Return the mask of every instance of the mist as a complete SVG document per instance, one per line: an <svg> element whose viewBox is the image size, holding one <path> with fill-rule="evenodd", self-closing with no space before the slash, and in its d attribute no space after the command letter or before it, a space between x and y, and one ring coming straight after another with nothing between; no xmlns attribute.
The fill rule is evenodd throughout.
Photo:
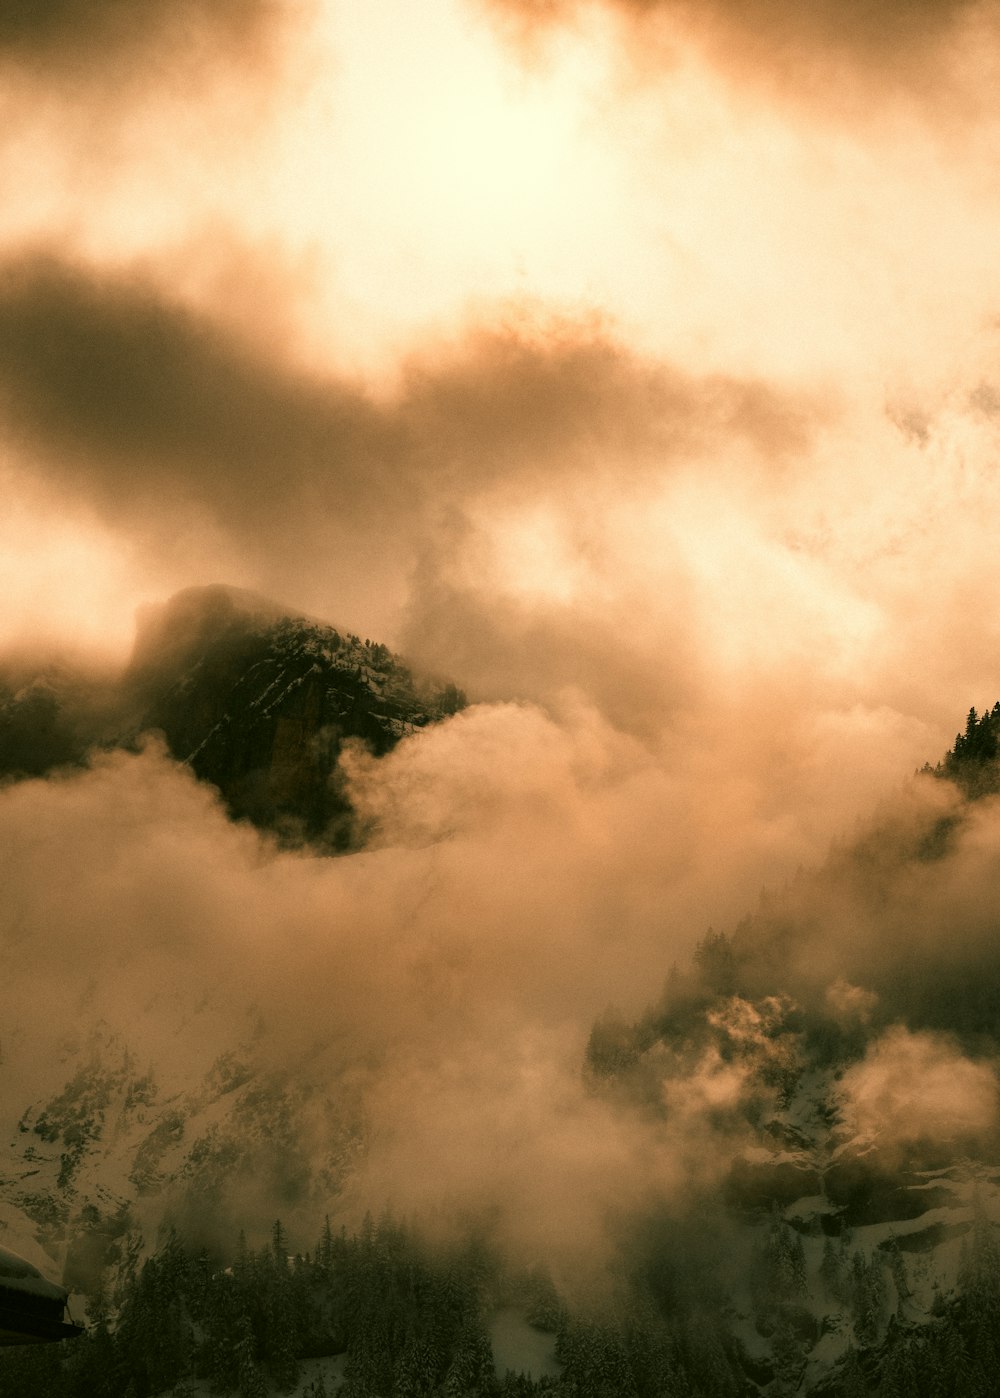
<svg viewBox="0 0 1000 1398"><path fill-rule="evenodd" d="M337 1206L350 1221L387 1208L428 1221L496 1214L516 1256L562 1258L570 1275L602 1255L608 1213L680 1190L694 1168L704 1129L697 1112L671 1139L587 1092L581 1061L591 1024L610 1002L636 1009L701 927L686 918L715 882L690 830L664 850L663 822L677 817L676 787L635 741L613 732L592 712L574 712L557 722L531 705L475 706L403 745L381 762L354 750L344 760L350 797L375 831L365 851L337 859L281 851L250 828L232 825L214 796L152 741L141 753L95 757L90 770L17 783L3 791L5 919L4 1015L19 1030L4 1052L11 1107L53 1096L62 1088L66 1045L92 1032L96 1062L126 1051L138 1068L151 1070L161 1104L206 1075L225 1052L245 1053L261 1075L278 1074L286 1093L315 1093L364 1135L366 1146ZM265 1227L275 1204L245 1183L227 1201L232 1215ZM318 1179L337 1141L321 1114L302 1146ZM301 1199L291 1215L303 1230L316 1226L331 1199ZM710 892L716 912L739 906L742 879L735 874L730 888ZM190 1227L199 1215L196 1198L181 1204Z"/></svg>
<svg viewBox="0 0 1000 1398"><path fill-rule="evenodd" d="M171 1220L216 1243L229 1225L265 1231L277 1208L305 1241L328 1211L351 1225L388 1210L446 1238L485 1218L506 1255L523 1264L544 1256L564 1285L598 1286L619 1253L621 1220L665 1208L679 1218L724 1184L733 1159L749 1142L762 1079L795 1062L783 1027L800 1008L834 1021L859 1048L838 1089L844 1131L873 1134L890 1158L926 1142L991 1140L997 1125L997 1072L970 987L995 980L995 799L967 808L951 784L933 776L899 781L877 815L831 851L823 822L806 827L776 807L763 773L757 790L726 747L709 767L623 731L578 697L548 711L529 702L474 705L375 758L360 744L345 748L339 774L367 839L363 850L336 858L277 846L269 836L229 819L217 795L150 737L139 752L93 753L88 766L12 783L0 793L4 905L5 1072L12 1131L25 1103L50 1101L64 1088L66 1055L89 1054L95 1072L126 1061L151 1078L154 1109L189 1100L236 1055L291 1111L295 1142L228 1172L222 1193L195 1178L134 1204L150 1240ZM744 998L721 1004L683 1052L645 1056L643 1094L595 1092L584 1066L595 1023L642 1021L673 967L685 975L710 923L733 934ZM943 827L946 844L930 859L923 852Z"/></svg>
<svg viewBox="0 0 1000 1398"><path fill-rule="evenodd" d="M611 1274L632 1220L691 1216L722 1188L799 1054L800 1020L843 1050L838 1126L899 1164L939 1146L986 1150L998 1132L994 1006L998 804L915 770L944 756L966 712L1000 697L995 517L1000 501L994 4L789 6L503 0L303 4L84 5L17 6L0 24L0 173L12 195L0 212L0 537L2 717L13 726L0 796L0 921L3 1123L10 1131L65 1090L70 1064L151 1077L149 1112L200 1111L201 1172L132 1189L110 1145L85 1186L126 1200L150 1248L170 1221L212 1243L285 1217L296 1246L311 1246L325 1213L349 1226L390 1209L447 1238L481 1219L518 1263L547 1259L566 1285ZM400 651L417 673L453 678L472 702L379 756L349 743L332 778L349 798L365 843L336 858L238 823L153 732L118 741L114 696L135 642L135 618L183 588L226 583ZM225 1076L266 1084L269 1116L238 1160L204 1102ZM709 928L731 940L738 979L708 987L704 948ZM604 1080L594 1067L594 1024L629 1064Z"/></svg>

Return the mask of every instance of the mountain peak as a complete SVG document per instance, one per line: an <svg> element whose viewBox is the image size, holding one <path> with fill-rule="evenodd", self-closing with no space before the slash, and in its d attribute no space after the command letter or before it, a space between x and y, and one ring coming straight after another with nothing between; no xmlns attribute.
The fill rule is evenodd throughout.
<svg viewBox="0 0 1000 1398"><path fill-rule="evenodd" d="M138 610L136 620L136 638L128 672L135 678L152 670L161 671L181 663L189 656L219 641L229 632L270 624L284 617L295 615L262 595L252 591L220 583L186 588L162 602L145 605Z"/></svg>
<svg viewBox="0 0 1000 1398"><path fill-rule="evenodd" d="M296 839L306 836L342 849L353 843L347 804L332 779L343 741L359 738L381 756L402 737L454 712L466 702L456 687L416 680L405 663L385 646L283 608L256 593L221 585L186 589L141 617L135 652L124 681L137 728L162 730L172 754L220 789L231 814Z"/></svg>
<svg viewBox="0 0 1000 1398"><path fill-rule="evenodd" d="M351 813L334 775L343 742L358 738L380 757L405 736L458 710L466 701L456 686L414 676L406 664L386 647L283 607L254 592L218 584L189 588L139 614L134 654L123 675L97 706L75 675L0 688L0 776L42 775L53 767L84 763L92 747L132 746L143 731L161 731L172 756L218 788L231 814L296 841L306 838L330 849L347 849L356 842Z"/></svg>

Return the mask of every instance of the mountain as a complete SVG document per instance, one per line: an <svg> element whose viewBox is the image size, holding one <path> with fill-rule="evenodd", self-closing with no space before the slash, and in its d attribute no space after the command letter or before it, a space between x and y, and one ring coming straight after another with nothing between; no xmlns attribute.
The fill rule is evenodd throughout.
<svg viewBox="0 0 1000 1398"><path fill-rule="evenodd" d="M143 619L132 660L122 679L122 689L138 718L136 728L163 731L171 753L220 790L233 815L290 836L324 840L341 849L352 843L350 814L343 796L331 779L344 741L359 740L380 757L407 735L460 709L466 701L455 685L421 681L386 646L299 616L285 614L251 595L218 586L185 591Z"/></svg>
<svg viewBox="0 0 1000 1398"><path fill-rule="evenodd" d="M324 1085L321 1047L314 1050L308 1075L294 1059L277 1070L254 1051L261 1027L252 1025L220 1055L189 1053L183 1073L138 1062L122 1034L101 1023L67 1035L51 1077L59 1086L12 1114L0 1185L0 1232L21 1253L61 1260L63 1280L71 1290L93 1298L107 1268L114 1272L126 1259L129 1246L153 1244L167 1222L213 1247L251 1215L258 1222L273 1215L323 1217L361 1149L362 1116L333 1061ZM215 1038L208 1025L214 1011L203 995L199 1009L177 1005L177 1030L194 1043ZM20 1064L16 1035L4 1065L5 1082L16 1081Z"/></svg>
<svg viewBox="0 0 1000 1398"><path fill-rule="evenodd" d="M560 1394L560 1398L783 1398L792 1395L972 1398L992 1392L1000 1331L1000 944L995 852L1000 836L994 711L970 719L954 750L816 868L769 894L732 930L704 935L690 964L671 970L662 994L634 1021L610 1013L594 1025L581 1066L587 1090L627 1138L633 1123L685 1180L648 1197L631 1194L606 1222L615 1257L597 1298L547 1282L512 1278L490 1244L489 1219L469 1219L467 1238L445 1253L385 1222L338 1243L343 1271L317 1257L293 1271L303 1312L299 1343L343 1351L344 1398L396 1393ZM312 1041L275 1039L260 1013L224 985L140 983L147 1000L114 1024L92 1012L93 991L81 985L74 1024L5 1023L0 1051L0 1121L9 1142L0 1176L0 1234L6 1244L64 1282L121 1337L115 1364L137 1364L134 1323L146 1287L164 1297L160 1247L173 1248L172 1326L185 1319L190 1353L203 1344L208 1291L231 1310L233 1347L262 1321L274 1299L274 1256L249 1263L234 1239L278 1216L306 1230L345 1195L369 1147L364 1091L378 1065L345 1055L335 1021ZM103 690L63 671L18 678L5 703L8 759L16 732L27 736L22 771L84 759L88 745L127 746L152 726L163 732L172 753L220 790L233 816L315 845L309 869L354 867L314 856L359 839L330 773L342 743L356 738L378 754L461 705L454 688L422 684L386 649L224 588L186 592L146 618L127 671ZM500 1386L488 1371L512 1333L532 1376ZM44 1379L0 1365L0 1395L63 1392ZM419 1384L413 1376L422 1325L438 1347ZM145 1016L158 1026L139 1053L121 1025ZM163 1393L136 1369L120 1392ZM174 1226L193 1254L182 1266L165 1226ZM162 1372L193 1375L181 1345Z"/></svg>
<svg viewBox="0 0 1000 1398"><path fill-rule="evenodd" d="M282 609L255 594L221 586L188 589L141 616L133 655L121 677L100 682L59 665L7 676L0 686L0 773L13 778L40 775L58 766L84 763L89 750L134 744L144 732L162 732L172 755L218 788L231 814L293 842L304 838L337 849L348 848L358 837L347 802L334 777L343 743L357 740L381 757L404 736L458 711L465 697L454 685L417 678L386 646Z"/></svg>
<svg viewBox="0 0 1000 1398"><path fill-rule="evenodd" d="M1 1124L10 1134L0 1181L0 1231L15 1248L46 1267L58 1256L69 1285L88 1291L121 1252L121 1239L144 1226L153 1238L166 1216L207 1237L231 1219L237 1198L244 1208L322 1216L359 1147L361 1111L335 1054L324 1067L322 1043L282 1056L261 1050L267 1034L251 1004L232 999L224 985L185 984L159 989L139 976L147 1004L168 1037L163 1053L151 1064L120 1025L136 1016L127 1005L114 1023L92 1010L86 982L80 984L75 1023L52 1029L25 1007L22 1023L8 1018L0 1040ZM83 768L94 753L134 749L148 732L161 733L172 756L218 790L232 818L251 822L289 844L308 842L315 853L343 852L363 839L335 775L343 744L356 741L381 757L401 739L456 712L466 702L455 686L419 678L385 646L281 608L253 594L220 586L187 590L141 616L134 652L120 676L93 676L63 664L9 666L0 686L0 773L10 782ZM17 938L0 943L0 953L18 966ZM17 1101L18 1083L36 1083L33 1096Z"/></svg>
<svg viewBox="0 0 1000 1398"><path fill-rule="evenodd" d="M938 1138L900 1130L898 1121L856 1111L852 1098L865 1056L858 1041L852 1048L787 995L748 1000L738 994L712 993L709 977L676 978L665 1002L636 1026L604 1022L595 1027L587 1057L594 1088L633 1103L659 1091L656 1106L684 1132L684 1098L692 1082L713 1096L720 1171L696 1203L701 1215L694 1262L691 1239L668 1218L633 1247L637 1291L652 1291L660 1305L674 1288L699 1285L711 1291L697 1309L722 1340L738 1378L733 1393L854 1395L989 1392L975 1386L991 1373L984 1359L973 1360L970 1339L979 1333L963 1310L986 1261L991 1269L980 1301L993 1315L1000 1300L996 1232L1000 1219L1000 1151L995 1133L944 1133ZM961 1346L968 1388L931 1387L930 1372L946 1368L946 1346ZM942 1086L919 1073L928 1060L909 1063L916 1072L909 1091L934 1095ZM915 1364L929 1385L894 1386ZM672 1275L658 1255L664 1248L683 1259Z"/></svg>

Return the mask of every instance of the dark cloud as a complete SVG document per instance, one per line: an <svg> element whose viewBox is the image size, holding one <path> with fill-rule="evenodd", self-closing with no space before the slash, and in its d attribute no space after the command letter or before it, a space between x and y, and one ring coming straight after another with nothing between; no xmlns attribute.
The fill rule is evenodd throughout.
<svg viewBox="0 0 1000 1398"><path fill-rule="evenodd" d="M281 0L11 0L0 8L0 59L37 72L89 80L112 70L120 73L161 63L165 53L179 54L209 51L217 58L228 55L244 61L258 51L287 5Z"/></svg>
<svg viewBox="0 0 1000 1398"><path fill-rule="evenodd" d="M595 0L599 4L632 20L662 22L667 43L674 36L689 36L706 44L733 72L754 69L810 82L818 65L825 69L864 70L884 84L907 79L926 80L933 76L933 52L954 35L966 20L979 15L995 21L997 8L988 0L819 0L801 6L782 0L617 0ZM488 5L529 35L540 27L572 19L587 7L582 0L487 0ZM825 94L834 102L838 93Z"/></svg>
<svg viewBox="0 0 1000 1398"><path fill-rule="evenodd" d="M504 330L472 334L462 343L425 351L405 371L396 397L378 400L348 378L308 374L273 352L168 299L143 278L101 276L46 255L11 260L0 272L0 415L39 479L156 548L192 520L209 525L249 560L245 582L288 596L320 559L334 584L363 569L371 592L390 574L399 581L473 504L499 496L527 501L563 484L584 495L598 487L622 491L736 442L761 461L780 460L803 444L813 408L782 397L760 384L721 377L701 379L638 358L599 330L569 324L535 336Z"/></svg>
<svg viewBox="0 0 1000 1398"><path fill-rule="evenodd" d="M282 369L207 321L163 300L151 287L136 281L93 278L50 259L33 258L7 266L0 282L0 373L8 421L48 452L51 475L92 498L111 515L132 512L152 503L193 502L225 518L233 529L252 528L288 510L290 499L301 509L306 480L336 471L340 507L355 505L361 492L377 508L385 464L399 449L386 433L389 426L356 392L334 384L319 385Z"/></svg>
<svg viewBox="0 0 1000 1398"><path fill-rule="evenodd" d="M671 606L668 616L638 592L601 599L590 597L572 604L519 600L447 585L441 578L440 561L434 558L425 578L420 573L409 603L402 638L403 647L436 673L456 673L472 695L513 700L526 694L547 702L569 688L581 692L620 729L653 740L669 716L702 696L707 668L699 655L692 620L694 604L690 582L677 568L670 590Z"/></svg>
<svg viewBox="0 0 1000 1398"><path fill-rule="evenodd" d="M810 6L795 6L784 0L705 0L694 6L687 0L601 0L623 10L639 13L672 12L688 23L697 14L728 16L765 32L773 30L825 37L833 42L849 44L884 44L941 33L959 16L974 8L977 0L881 0L815 0ZM580 0L499 0L509 8L541 22L562 18L579 6Z"/></svg>

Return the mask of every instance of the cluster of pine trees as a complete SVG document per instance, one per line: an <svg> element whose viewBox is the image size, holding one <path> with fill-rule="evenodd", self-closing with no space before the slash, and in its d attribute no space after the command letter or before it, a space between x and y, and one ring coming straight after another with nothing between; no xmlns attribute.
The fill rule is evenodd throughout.
<svg viewBox="0 0 1000 1398"><path fill-rule="evenodd" d="M649 1296L600 1319L571 1316L545 1275L509 1275L489 1247L473 1239L457 1249L432 1248L405 1225L367 1221L356 1234L334 1233L327 1225L312 1255L290 1257L282 1226L275 1224L270 1246L255 1252L241 1238L228 1267L186 1248L175 1235L145 1263L126 1265L112 1293L95 1298L93 1325L77 1340L0 1351L0 1398L148 1398L167 1393L183 1398L195 1380L207 1381L213 1392L251 1398L292 1390L300 1378L303 1357L343 1354L342 1398L577 1398L737 1398L746 1391L737 1363L711 1326L690 1315L668 1319ZM563 1377L532 1378L523 1374L497 1375L486 1321L494 1308L514 1302L534 1325L553 1334ZM332 1398L319 1382L311 1398Z"/></svg>
<svg viewBox="0 0 1000 1398"><path fill-rule="evenodd" d="M291 1257L281 1224L275 1224L269 1245L254 1252L241 1237L228 1262L185 1247L175 1235L146 1262L126 1261L114 1286L93 1297L93 1323L84 1337L59 1344L0 1351L0 1398L190 1398L196 1379L215 1393L257 1398L294 1389L305 1357L343 1355L342 1398L738 1398L763 1391L776 1398L801 1392L806 1363L821 1328L807 1302L818 1285L828 1294L834 1319L851 1326L852 1348L816 1392L830 1398L988 1398L1000 1366L1000 1251L985 1217L970 1232L957 1300L940 1306L930 1324L909 1324L905 1317L909 1289L904 1256L893 1246L869 1256L851 1248L849 1234L827 1239L817 1273L808 1268L801 1236L774 1210L748 1263L753 1317L759 1334L770 1337L770 1361L752 1360L732 1333L728 1313L730 1301L704 1220L647 1219L611 1296L588 1308L570 1307L543 1273L512 1274L488 1244L472 1235L461 1247L432 1246L412 1230L387 1218L350 1234L326 1226L312 1254ZM497 1373L487 1325L492 1312L516 1305L531 1324L552 1334L560 1374L545 1378ZM333 1398L333 1386L318 1378L305 1390L309 1398Z"/></svg>
<svg viewBox="0 0 1000 1398"><path fill-rule="evenodd" d="M410 1229L386 1219L349 1235L326 1227L312 1255L290 1257L281 1224L276 1224L270 1246L254 1252L241 1240L228 1267L186 1247L175 1236L141 1265L126 1265L113 1292L95 1299L94 1322L82 1338L57 1344L0 1351L0 1398L184 1398L198 1379L217 1393L249 1398L290 1391L300 1379L302 1358L323 1355L344 1355L341 1398L689 1398L743 1398L750 1390L739 1347L727 1333L721 1291L708 1292L685 1254L673 1258L657 1250L640 1260L615 1297L586 1312L570 1310L543 1273L511 1275L488 1245L472 1239L459 1248L431 1247ZM551 1333L561 1375L535 1378L519 1373L497 1374L487 1325L496 1307L516 1305L536 1327ZM310 1398L333 1398L317 1380Z"/></svg>
<svg viewBox="0 0 1000 1398"><path fill-rule="evenodd" d="M290 1257L282 1225L276 1223L270 1247L253 1252L241 1238L231 1265L223 1266L185 1248L176 1236L140 1266L126 1267L112 1295L100 1295L93 1307L95 1322L81 1340L0 1352L0 1398L149 1398L162 1393L186 1394L192 1380L207 1380L213 1392L251 1398L292 1390L299 1378L302 1357L346 1354L343 1398L365 1398L369 1395L482 1394L499 1392L482 1317L481 1290L485 1270L474 1245L454 1257L432 1252L405 1228L388 1221L376 1226L368 1220L356 1235L334 1234L327 1225L313 1255Z"/></svg>
<svg viewBox="0 0 1000 1398"><path fill-rule="evenodd" d="M1000 700L979 715L974 707L970 708L964 730L956 734L953 747L936 766L925 765L924 771L953 781L972 799L1000 791L1000 765L996 762L1000 752Z"/></svg>
<svg viewBox="0 0 1000 1398"><path fill-rule="evenodd" d="M964 732L957 734L954 745L945 760L945 767L954 769L968 763L993 761L998 755L998 736L1000 732L1000 700L992 708L978 716L975 707L970 708Z"/></svg>
<svg viewBox="0 0 1000 1398"><path fill-rule="evenodd" d="M891 1324L882 1353L877 1356L877 1372L871 1356L867 1372L859 1361L854 1388L841 1390L845 1398L877 1392L885 1398L907 1398L914 1394L935 1398L991 1398L997 1391L997 1376L1000 1371L1000 1252L990 1223L981 1215L976 1221L965 1249L957 1298L949 1306L941 1302L935 1323L918 1329ZM877 1376L877 1390L871 1381Z"/></svg>

